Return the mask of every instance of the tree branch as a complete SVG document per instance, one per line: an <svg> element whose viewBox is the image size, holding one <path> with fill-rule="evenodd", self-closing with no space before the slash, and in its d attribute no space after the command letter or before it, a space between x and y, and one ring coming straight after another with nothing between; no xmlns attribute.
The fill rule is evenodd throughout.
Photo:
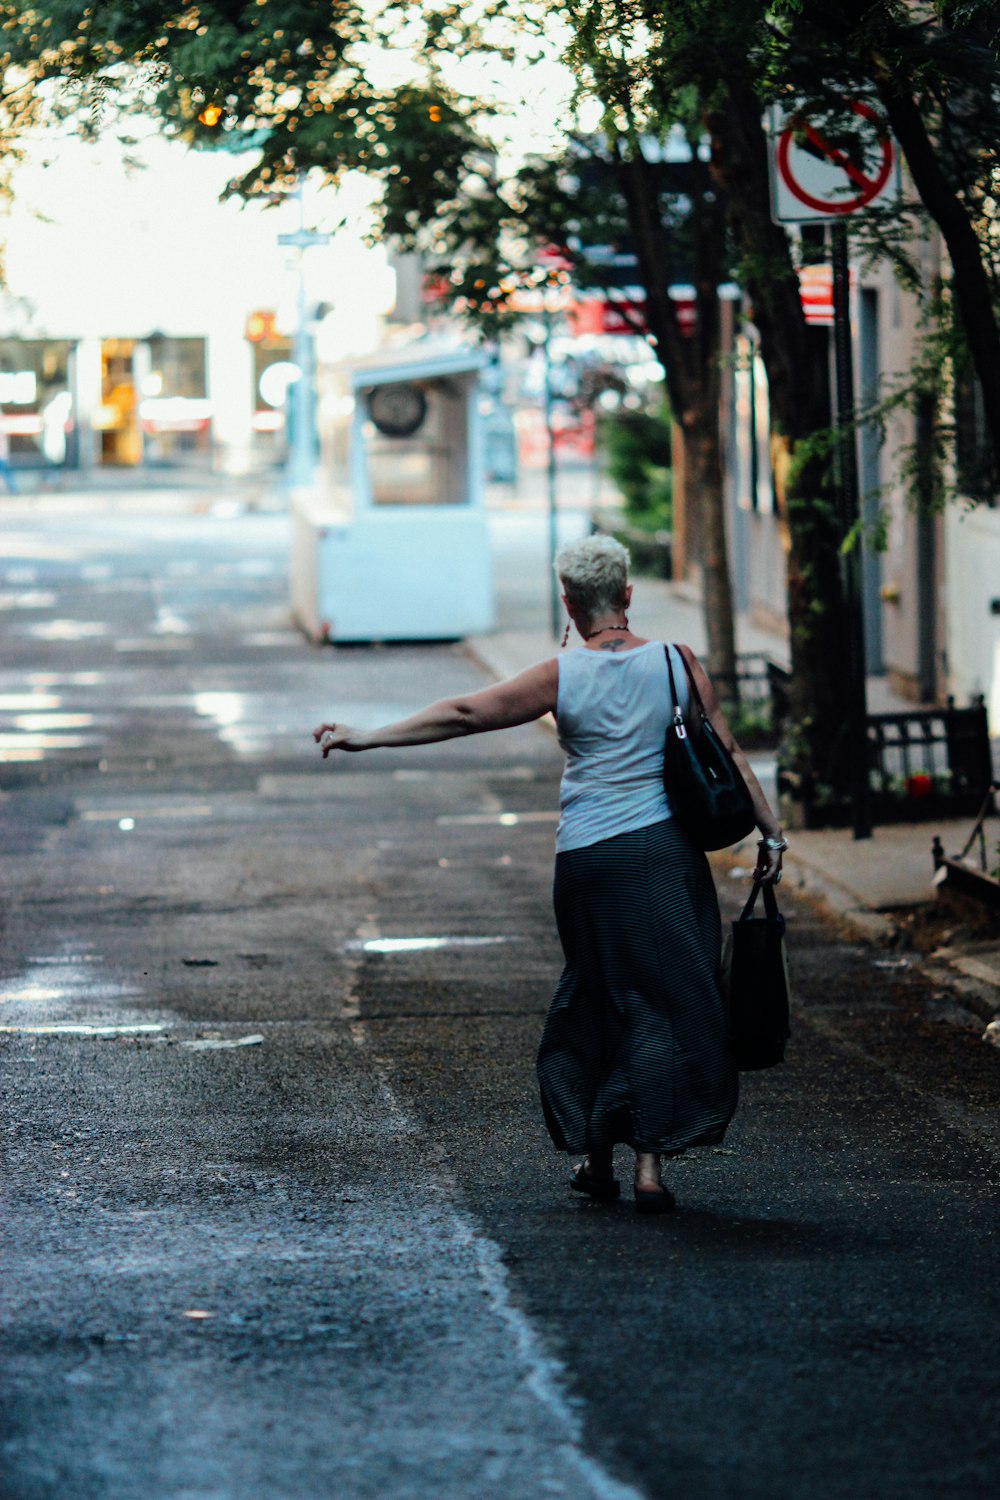
<svg viewBox="0 0 1000 1500"><path fill-rule="evenodd" d="M1000 335L989 277L983 261L981 248L966 208L946 177L916 101L895 75L875 60L876 83L892 129L901 146L918 193L941 230L953 266L953 291L962 316L965 338L982 389L984 410L996 467L1000 467Z"/></svg>

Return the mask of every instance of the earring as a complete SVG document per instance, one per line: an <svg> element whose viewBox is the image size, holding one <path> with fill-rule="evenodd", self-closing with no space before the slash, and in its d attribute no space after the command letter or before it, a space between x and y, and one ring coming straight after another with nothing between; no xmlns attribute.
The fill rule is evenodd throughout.
<svg viewBox="0 0 1000 1500"><path fill-rule="evenodd" d="M567 620L567 623L561 643L561 649L566 647L569 638L571 627L571 621Z"/></svg>

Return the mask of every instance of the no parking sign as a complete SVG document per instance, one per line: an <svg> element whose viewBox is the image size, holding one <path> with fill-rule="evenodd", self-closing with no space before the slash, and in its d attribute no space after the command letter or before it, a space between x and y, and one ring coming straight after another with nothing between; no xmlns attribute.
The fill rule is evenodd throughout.
<svg viewBox="0 0 1000 1500"><path fill-rule="evenodd" d="M881 117L873 107L859 100L845 100L843 108L851 126L849 142L831 140L834 132L825 121L815 126L804 107L774 106L770 113L771 139L770 161L773 217L779 223L842 219L858 211L899 200L900 190L898 158L895 146Z"/></svg>

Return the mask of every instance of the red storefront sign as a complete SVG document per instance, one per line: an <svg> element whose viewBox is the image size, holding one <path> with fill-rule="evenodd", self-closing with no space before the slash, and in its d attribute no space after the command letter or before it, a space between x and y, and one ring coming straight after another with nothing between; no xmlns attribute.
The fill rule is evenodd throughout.
<svg viewBox="0 0 1000 1500"><path fill-rule="evenodd" d="M798 271L801 299L807 325L833 327L833 287L832 268L828 263L803 266Z"/></svg>
<svg viewBox="0 0 1000 1500"><path fill-rule="evenodd" d="M585 334L624 335L648 334L648 328L645 313L645 292L640 288L630 288L626 294L611 297L585 296L575 303L569 314L571 330L577 336ZM685 287L669 289L670 299L675 311L679 331L683 337L693 337L697 327L697 312L694 294Z"/></svg>

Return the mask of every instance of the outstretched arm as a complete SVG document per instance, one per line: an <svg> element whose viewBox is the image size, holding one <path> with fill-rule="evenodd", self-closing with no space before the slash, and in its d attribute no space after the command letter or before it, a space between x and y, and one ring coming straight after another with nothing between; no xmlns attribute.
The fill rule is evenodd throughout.
<svg viewBox="0 0 1000 1500"><path fill-rule="evenodd" d="M780 839L782 835L779 820L774 813L744 753L733 736L710 680L692 650L683 644L680 649L689 665L706 714L720 739L730 753L746 783L752 799L758 828L765 839ZM781 872L782 852L765 846L760 847L755 874L767 881L775 881Z"/></svg>
<svg viewBox="0 0 1000 1500"><path fill-rule="evenodd" d="M556 708L558 689L558 664L555 658L477 693L439 700L406 719L369 731L363 731L338 722L323 722L312 733L326 760L331 750L360 751L371 749L419 745L511 727L538 719Z"/></svg>

